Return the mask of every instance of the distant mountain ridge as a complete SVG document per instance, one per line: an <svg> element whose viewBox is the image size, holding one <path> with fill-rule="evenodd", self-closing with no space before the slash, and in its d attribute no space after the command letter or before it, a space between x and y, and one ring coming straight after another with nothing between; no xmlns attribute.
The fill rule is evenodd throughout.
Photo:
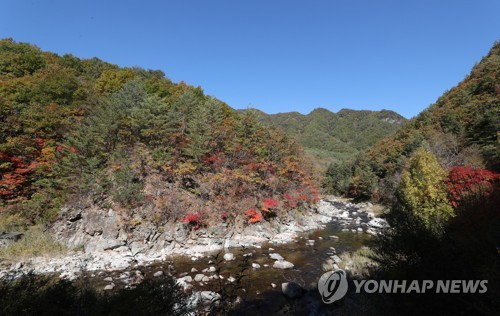
<svg viewBox="0 0 500 316"><path fill-rule="evenodd" d="M324 108L316 108L308 114L303 114L296 112L291 112L272 114L268 114L256 109L250 109L262 123L281 128L288 135L295 138L306 150L318 158L323 159L325 163L337 160L346 160L369 147L398 129L407 119L393 111L387 110L377 111L342 109L336 113Z"/></svg>

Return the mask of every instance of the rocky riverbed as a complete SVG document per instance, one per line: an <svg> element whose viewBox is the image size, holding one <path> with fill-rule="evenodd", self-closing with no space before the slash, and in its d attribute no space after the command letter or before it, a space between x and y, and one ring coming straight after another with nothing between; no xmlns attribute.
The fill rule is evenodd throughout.
<svg viewBox="0 0 500 316"><path fill-rule="evenodd" d="M146 224L138 225L132 234L124 234L120 225L120 218L111 210L107 210L105 216L99 216L95 209L70 213L65 222L56 223L50 231L70 248L84 243L84 249L58 258L36 258L3 266L0 271L0 277L8 275L13 276L32 271L36 273L48 273L70 280L83 277L95 288L106 291L113 291L123 288L133 287L145 280L168 275L175 278L184 291L191 293L189 301L191 306L206 304L218 299L221 287L231 287L238 283L240 287L238 298L248 302L258 302L244 308L253 308L259 304L286 305L283 300L299 299L301 308L316 310L321 306L317 296L316 282L323 273L323 264L327 263L330 267L337 268L341 260L340 255L345 251L355 251L388 225L384 220L375 216L373 204L367 203L355 204L335 197L328 197L321 200L316 207L302 214L271 223L266 222L238 227L228 227L223 224L216 228L189 231L184 224L172 224L161 230L156 230ZM244 282L235 282L243 268L246 268Z"/></svg>
<svg viewBox="0 0 500 316"><path fill-rule="evenodd" d="M126 233L120 225L120 217L111 209L105 211L92 209L69 211L66 220L55 224L50 230L58 240L66 244L69 249L82 249L57 258L34 258L21 262L15 262L8 266L4 266L0 272L0 276L10 273L32 271L36 273L60 273L61 277L72 279L83 269L87 271L119 271L169 261L178 256L188 256L192 262L203 258L208 253L243 247L258 249L264 244L277 245L291 243L304 233L326 228L327 223L333 223L343 232L375 235L386 223L381 218L376 218L371 203L352 204L335 197L329 197L320 201L315 208L296 216L282 219L273 223L265 222L250 225L236 224L234 228L222 223L216 227L205 228L197 231L190 231L185 224L180 223L167 225L160 230L147 223L139 225L135 228L132 234ZM277 260L276 268L287 268L286 260ZM315 240L309 240L310 247L314 245Z"/></svg>

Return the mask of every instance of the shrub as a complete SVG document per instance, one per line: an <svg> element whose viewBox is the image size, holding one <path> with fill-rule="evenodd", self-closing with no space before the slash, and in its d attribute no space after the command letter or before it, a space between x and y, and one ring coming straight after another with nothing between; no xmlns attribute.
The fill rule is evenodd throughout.
<svg viewBox="0 0 500 316"><path fill-rule="evenodd" d="M144 185L137 174L131 169L127 167L123 168L119 168L114 171L114 184L112 193L114 200L128 207L137 205L143 198L142 192Z"/></svg>
<svg viewBox="0 0 500 316"><path fill-rule="evenodd" d="M493 189L493 182L500 180L500 175L484 169L475 169L468 166L456 166L451 168L446 181L450 200L452 204L455 208L469 200L474 200L489 195Z"/></svg>
<svg viewBox="0 0 500 316"><path fill-rule="evenodd" d="M195 230L197 230L205 225L203 218L203 215L198 213L189 213L180 221L186 223Z"/></svg>
<svg viewBox="0 0 500 316"><path fill-rule="evenodd" d="M439 164L436 158L432 153L421 149L416 152L414 156L410 159L410 168L403 173L398 195L404 208L412 213L423 222L428 229L439 235L445 222L454 216L454 212L448 200L446 187L444 183L446 179L446 172Z"/></svg>
<svg viewBox="0 0 500 316"><path fill-rule="evenodd" d="M256 223L262 220L263 218L263 216L261 212L259 212L252 208L253 209L249 209L244 212L247 217L249 218L249 222L252 223Z"/></svg>

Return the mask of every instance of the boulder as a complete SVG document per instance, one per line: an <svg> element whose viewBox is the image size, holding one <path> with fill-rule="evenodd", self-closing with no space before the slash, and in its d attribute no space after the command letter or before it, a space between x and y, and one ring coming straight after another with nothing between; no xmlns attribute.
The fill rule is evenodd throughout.
<svg viewBox="0 0 500 316"><path fill-rule="evenodd" d="M294 267L294 266L295 265L290 262L283 260L279 260L274 262L273 268L282 269L290 269Z"/></svg>
<svg viewBox="0 0 500 316"><path fill-rule="evenodd" d="M158 277L163 276L164 272L160 270L161 271L156 271L153 275L154 277Z"/></svg>
<svg viewBox="0 0 500 316"><path fill-rule="evenodd" d="M104 290L113 290L115 286L116 285L112 283L107 285L104 287Z"/></svg>
<svg viewBox="0 0 500 316"><path fill-rule="evenodd" d="M196 274L194 278L195 281L197 282L201 282L205 276L206 275L199 273L201 274Z"/></svg>
<svg viewBox="0 0 500 316"><path fill-rule="evenodd" d="M276 253L273 253L269 254L270 258L274 260L284 260L284 259L280 254Z"/></svg>
<svg viewBox="0 0 500 316"><path fill-rule="evenodd" d="M220 294L210 291L202 291L199 293L199 297L202 302L207 303L214 303L220 300L221 298Z"/></svg>
<svg viewBox="0 0 500 316"><path fill-rule="evenodd" d="M388 224L384 219L380 218L374 218L368 222L368 225L374 228L383 228L388 227Z"/></svg>
<svg viewBox="0 0 500 316"><path fill-rule="evenodd" d="M252 268L257 269L261 268L259 267L261 266L257 263L252 263Z"/></svg>
<svg viewBox="0 0 500 316"><path fill-rule="evenodd" d="M225 261L231 261L235 259L235 257L233 253L225 253L223 257Z"/></svg>

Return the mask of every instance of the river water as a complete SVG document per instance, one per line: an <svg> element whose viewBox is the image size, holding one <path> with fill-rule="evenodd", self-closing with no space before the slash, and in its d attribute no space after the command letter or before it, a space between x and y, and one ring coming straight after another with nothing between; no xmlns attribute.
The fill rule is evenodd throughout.
<svg viewBox="0 0 500 316"><path fill-rule="evenodd" d="M333 222L326 225L324 229L303 233L293 242L278 245L274 244L264 244L259 248L230 248L225 251L235 254L235 261L223 261L224 251L206 253L204 257L194 261L189 257L180 256L166 262L149 266L141 269L146 278L153 278L153 274L159 271L170 272L176 277L181 277L187 274L194 279L196 275L202 273L209 277L215 274L208 271L203 273L202 271L212 266L219 270L219 274L223 277L224 281L213 279L207 282L198 282L192 281L193 289L198 291L215 290L223 284L232 284L227 281L230 276L235 277L244 267L248 268L243 272L244 277L241 281L242 290L239 292L244 299L251 300L263 298L271 292L281 292L281 283L294 281L306 289L312 289L316 287L316 283L324 272L322 268L323 263L333 255L339 255L343 252L357 250L368 242L371 238L369 234L342 231L337 223ZM294 264L293 269L281 270L272 267L275 260L270 258L269 253L279 253L285 260ZM252 263L257 263L261 267L257 269L252 268ZM191 272L192 267L199 271ZM312 246L310 240L315 240ZM248 257L245 265L245 255ZM339 238L331 238L335 235ZM214 259L218 255L218 260Z"/></svg>

